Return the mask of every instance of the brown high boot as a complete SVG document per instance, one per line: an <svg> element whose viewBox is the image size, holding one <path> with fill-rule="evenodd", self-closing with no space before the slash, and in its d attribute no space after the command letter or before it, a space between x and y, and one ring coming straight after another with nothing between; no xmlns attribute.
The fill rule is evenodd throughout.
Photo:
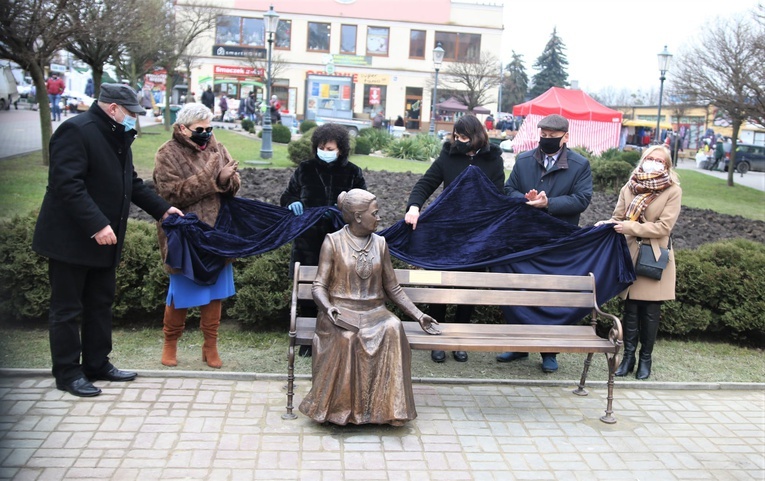
<svg viewBox="0 0 765 481"><path fill-rule="evenodd" d="M166 305L163 322L164 343L163 348L161 362L163 365L172 367L177 366L177 344L178 340L182 335L185 325L187 309L177 309L170 305Z"/></svg>
<svg viewBox="0 0 765 481"><path fill-rule="evenodd" d="M206 362L209 367L216 368L221 368L222 363L217 350L217 344L218 328L220 324L221 312L221 300L214 300L208 304L200 307L200 312L201 316L200 323L200 328L204 335L204 341L202 351L202 360Z"/></svg>

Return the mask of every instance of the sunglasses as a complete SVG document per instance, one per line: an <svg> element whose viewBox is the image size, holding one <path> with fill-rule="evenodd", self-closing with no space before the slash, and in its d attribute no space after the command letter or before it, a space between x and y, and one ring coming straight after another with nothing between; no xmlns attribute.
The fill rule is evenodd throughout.
<svg viewBox="0 0 765 481"><path fill-rule="evenodd" d="M198 127L194 129L192 129L187 126L186 129L190 130L199 134L200 134L204 133L202 132L211 133L213 129L213 126L208 127L204 128L202 127Z"/></svg>

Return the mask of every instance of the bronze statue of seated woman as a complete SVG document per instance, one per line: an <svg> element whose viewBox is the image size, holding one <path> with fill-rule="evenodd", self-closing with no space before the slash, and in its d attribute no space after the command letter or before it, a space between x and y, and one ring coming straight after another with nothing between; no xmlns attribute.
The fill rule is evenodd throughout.
<svg viewBox="0 0 765 481"><path fill-rule="evenodd" d="M377 197L364 190L354 189L340 194L337 203L346 224L341 230L327 235L322 245L317 275L311 292L319 310L313 343L312 388L299 406L301 412L316 421L337 424L389 424L399 426L416 417L411 378L411 351L400 319L386 308L386 297L410 317L417 320L425 332L436 335L441 333L435 320L418 309L406 295L397 281L385 238L374 234L379 222Z"/></svg>

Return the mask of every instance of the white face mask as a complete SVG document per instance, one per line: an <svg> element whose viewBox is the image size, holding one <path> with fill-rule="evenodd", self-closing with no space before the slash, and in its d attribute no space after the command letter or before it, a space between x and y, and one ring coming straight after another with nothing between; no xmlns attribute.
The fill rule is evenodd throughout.
<svg viewBox="0 0 765 481"><path fill-rule="evenodd" d="M664 163L650 160L645 160L642 165L642 170L646 173L663 172L665 169Z"/></svg>
<svg viewBox="0 0 765 481"><path fill-rule="evenodd" d="M317 155L319 159L327 163L330 163L336 160L338 156L338 151L330 151L319 149L317 149Z"/></svg>

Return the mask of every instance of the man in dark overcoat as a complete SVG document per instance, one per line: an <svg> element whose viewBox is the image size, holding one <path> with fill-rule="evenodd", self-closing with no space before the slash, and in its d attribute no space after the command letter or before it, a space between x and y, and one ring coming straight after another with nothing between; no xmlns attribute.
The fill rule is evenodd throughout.
<svg viewBox="0 0 765 481"><path fill-rule="evenodd" d="M33 250L49 259L49 280L51 289L49 329L53 373L57 388L78 396L96 396L102 391L91 383L96 380L129 381L136 377L136 373L119 370L110 363L108 356L112 349L112 305L115 293L115 269L119 262L126 231L129 209L131 201L157 219L182 212L162 199L137 176L133 166L131 145L135 137L136 114L144 111L130 86L118 84L102 84L99 98L87 112L69 119L60 125L50 140L50 162L48 183L33 238Z"/></svg>

